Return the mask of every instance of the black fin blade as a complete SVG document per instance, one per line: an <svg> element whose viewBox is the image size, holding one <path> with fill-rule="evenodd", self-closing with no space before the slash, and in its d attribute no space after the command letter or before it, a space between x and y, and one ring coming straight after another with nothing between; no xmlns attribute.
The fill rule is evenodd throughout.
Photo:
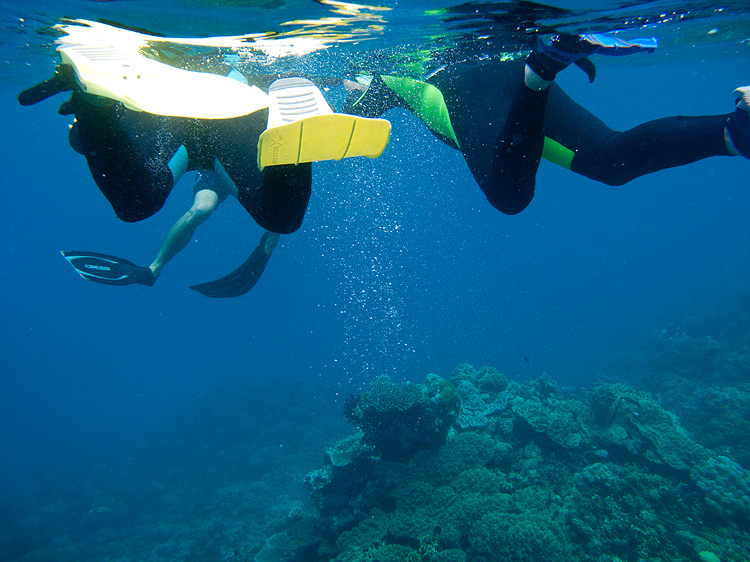
<svg viewBox="0 0 750 562"><path fill-rule="evenodd" d="M584 58L574 62L577 66L582 69L587 75L590 83L594 82L596 75L596 68L593 62L588 58Z"/></svg>
<svg viewBox="0 0 750 562"><path fill-rule="evenodd" d="M214 298L230 298L242 296L251 290L260 278L270 258L270 254L265 251L265 244L268 234L262 236L258 245L244 263L231 273L219 279L214 281L191 286L189 288L198 292L207 297Z"/></svg>
<svg viewBox="0 0 750 562"><path fill-rule="evenodd" d="M155 281L153 274L148 267L140 267L125 259L105 254L94 252L69 251L61 252L63 256L77 272L84 279L94 282L111 285L122 285L139 284L151 286Z"/></svg>

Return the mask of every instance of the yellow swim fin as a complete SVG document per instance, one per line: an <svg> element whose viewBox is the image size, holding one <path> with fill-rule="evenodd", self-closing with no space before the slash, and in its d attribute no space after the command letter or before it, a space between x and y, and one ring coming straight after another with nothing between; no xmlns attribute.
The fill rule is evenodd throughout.
<svg viewBox="0 0 750 562"><path fill-rule="evenodd" d="M274 82L269 89L269 113L267 129L261 134L258 144L258 165L261 170L266 166L332 160L358 156L373 158L380 156L388 143L390 132L390 124L387 120L366 118L343 114L335 114L325 100L319 89L311 81L301 78L284 78Z"/></svg>

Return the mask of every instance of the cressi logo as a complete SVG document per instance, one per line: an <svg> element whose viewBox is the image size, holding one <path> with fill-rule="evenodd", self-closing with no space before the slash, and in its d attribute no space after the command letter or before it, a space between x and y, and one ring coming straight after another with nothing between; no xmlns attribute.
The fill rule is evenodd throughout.
<svg viewBox="0 0 750 562"><path fill-rule="evenodd" d="M111 271L111 268L106 266L102 266L89 264L86 264L85 267L87 269L91 269L105 271Z"/></svg>

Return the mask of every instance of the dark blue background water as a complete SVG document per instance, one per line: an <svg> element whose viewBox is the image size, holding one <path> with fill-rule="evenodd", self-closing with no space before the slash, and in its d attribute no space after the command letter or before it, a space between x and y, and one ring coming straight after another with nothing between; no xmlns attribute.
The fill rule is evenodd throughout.
<svg viewBox="0 0 750 562"><path fill-rule="evenodd" d="M287 387L304 384L319 412L303 418L338 416L340 399L383 372L399 379L421 380L427 372L447 373L459 362L494 366L515 380L547 373L564 384L587 385L610 357L635 352L661 329L709 309L733 307L747 297L750 194L746 159L718 158L638 179L621 188L606 187L543 162L533 204L518 217L502 216L485 201L459 154L438 143L413 116L392 111L393 139L381 159L317 164L312 199L303 228L283 238L261 282L245 298L209 300L187 289L189 285L217 278L242 263L262 232L233 199L220 207L152 288L101 286L81 280L59 255L60 250L94 250L120 255L141 264L149 264L173 221L188 208L192 196L186 183L176 188L160 214L136 225L119 222L91 179L84 160L67 145L68 119L55 114L62 96L25 109L14 100L19 90L48 77L56 59L51 51L27 67L3 65L11 79L0 86L3 204L0 209L3 286L0 356L0 507L31 502L47 475L71 477L98 464L125 464L147 436L169 426L212 388L236 380L270 380ZM577 100L615 128L626 128L660 116L727 113L732 107L732 89L749 82L750 49L747 39L699 46L668 44L659 55L598 61L599 78L590 86L579 71L564 72L559 82ZM294 419L304 407L298 402L268 415Z"/></svg>

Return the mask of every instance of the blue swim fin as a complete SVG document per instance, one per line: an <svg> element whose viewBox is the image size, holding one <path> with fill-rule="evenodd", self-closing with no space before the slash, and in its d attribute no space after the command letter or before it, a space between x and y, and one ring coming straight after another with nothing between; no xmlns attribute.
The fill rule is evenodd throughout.
<svg viewBox="0 0 750 562"><path fill-rule="evenodd" d="M539 38L536 46L528 61L529 65L535 73L546 80L553 80L557 73L573 63L586 72L590 82L594 81L596 74L595 65L587 58L591 55L598 54L610 56L621 56L643 52L654 52L658 45L657 39L653 37L635 39L627 41L605 34L564 34L553 36L547 42Z"/></svg>
<svg viewBox="0 0 750 562"><path fill-rule="evenodd" d="M114 285L123 285L138 284L151 286L156 282L153 273L148 267L140 267L127 260L110 255L92 252L69 251L71 252L60 252L80 276L87 280L103 284Z"/></svg>

